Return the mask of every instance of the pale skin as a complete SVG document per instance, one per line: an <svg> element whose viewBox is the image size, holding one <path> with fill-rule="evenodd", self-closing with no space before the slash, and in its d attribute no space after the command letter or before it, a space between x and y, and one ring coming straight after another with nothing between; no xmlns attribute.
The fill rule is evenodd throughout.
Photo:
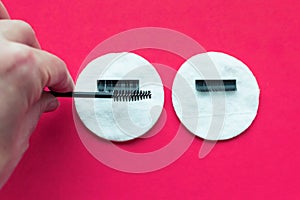
<svg viewBox="0 0 300 200"><path fill-rule="evenodd" d="M74 84L65 64L61 59L41 49L39 43L33 30L30 25L22 21L16 20L11 20L8 13L0 0L0 89L1 93L0 98L0 188L6 181L28 147L30 135L35 128L40 117L44 112L48 112L56 110L59 104L56 98L50 94L43 93L44 88L48 87L57 92L69 92L73 90Z"/></svg>

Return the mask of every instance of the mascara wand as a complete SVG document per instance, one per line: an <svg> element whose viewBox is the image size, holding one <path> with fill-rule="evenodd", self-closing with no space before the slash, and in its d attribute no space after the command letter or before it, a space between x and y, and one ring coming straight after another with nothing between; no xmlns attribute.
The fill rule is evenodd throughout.
<svg viewBox="0 0 300 200"><path fill-rule="evenodd" d="M113 98L114 101L137 101L147 99L151 99L152 93L151 95L151 91L135 90L115 90L111 92L72 92L62 93L51 91L47 92L57 97L66 97L85 98Z"/></svg>

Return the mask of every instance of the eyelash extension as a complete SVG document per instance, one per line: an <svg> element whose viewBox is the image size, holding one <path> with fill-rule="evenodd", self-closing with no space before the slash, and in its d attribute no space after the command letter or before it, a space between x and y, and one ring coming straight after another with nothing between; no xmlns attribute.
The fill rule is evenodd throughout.
<svg viewBox="0 0 300 200"><path fill-rule="evenodd" d="M86 98L111 98L115 101L125 101L123 102L132 101L138 101L147 99L151 99L152 96L151 91L133 90L114 90L114 91L110 93L104 92L72 92L62 93L51 91L46 92L49 93L55 96L56 97L67 97Z"/></svg>
<svg viewBox="0 0 300 200"><path fill-rule="evenodd" d="M115 90L131 90L129 91L139 90L139 80L97 80L97 88L99 92L103 91L104 92L111 92Z"/></svg>
<svg viewBox="0 0 300 200"><path fill-rule="evenodd" d="M204 92L210 92L227 91L235 91L237 90L236 81L235 79L221 80L216 80L218 79L212 80L214 79L211 79L207 80L195 80L195 86L197 91Z"/></svg>

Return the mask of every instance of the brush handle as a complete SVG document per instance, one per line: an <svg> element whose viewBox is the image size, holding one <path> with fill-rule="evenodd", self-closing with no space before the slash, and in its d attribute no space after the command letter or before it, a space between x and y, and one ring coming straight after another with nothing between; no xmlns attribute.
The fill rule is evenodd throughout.
<svg viewBox="0 0 300 200"><path fill-rule="evenodd" d="M72 92L62 93L51 91L47 92L55 96L56 97L69 97L86 98L112 98L113 96L114 95L110 93L98 92Z"/></svg>

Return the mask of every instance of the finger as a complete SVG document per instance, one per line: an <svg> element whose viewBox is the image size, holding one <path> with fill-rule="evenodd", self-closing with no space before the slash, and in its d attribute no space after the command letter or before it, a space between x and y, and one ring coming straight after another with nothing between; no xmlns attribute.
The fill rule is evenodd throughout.
<svg viewBox="0 0 300 200"><path fill-rule="evenodd" d="M68 92L73 91L74 85L73 81L67 69L66 65L62 60L57 57L56 56L44 51L40 50L34 49L36 58L36 66L37 66L40 73L41 81L43 87L49 87L51 90L59 92Z"/></svg>
<svg viewBox="0 0 300 200"><path fill-rule="evenodd" d="M59 107L59 103L57 99L52 95L48 93L43 93L41 97L38 102L37 101L36 105L34 105L39 107L40 113L49 112L51 112L55 110Z"/></svg>
<svg viewBox="0 0 300 200"><path fill-rule="evenodd" d="M0 20L0 37L2 37L6 39L7 40L27 45L36 48L40 49L40 45L36 37L36 35L32 27L27 23L23 21L19 20Z"/></svg>
<svg viewBox="0 0 300 200"><path fill-rule="evenodd" d="M33 103L40 95L45 87L49 87L51 90L59 92L69 92L73 91L74 85L73 81L70 75L64 62L56 56L49 53L45 51L30 47L26 45L21 44L12 42L8 43L2 42L2 48L7 50L0 55L5 61L6 65L0 68L3 74L12 74L9 76L0 76L0 82L2 78L6 79L6 82L17 88L21 88L20 92L27 96L31 96L29 103ZM5 67L7 65L11 67Z"/></svg>
<svg viewBox="0 0 300 200"><path fill-rule="evenodd" d="M0 2L0 19L10 19L10 17L5 7L1 1Z"/></svg>
<svg viewBox="0 0 300 200"><path fill-rule="evenodd" d="M32 132L33 132L40 117L44 112L49 112L53 111L57 109L59 105L59 103L56 98L49 94L43 94L39 100L27 111L26 118L22 119L21 128L20 130L22 130L20 133L18 140L19 146L24 149L24 152L26 149L27 144L28 146L28 141Z"/></svg>

